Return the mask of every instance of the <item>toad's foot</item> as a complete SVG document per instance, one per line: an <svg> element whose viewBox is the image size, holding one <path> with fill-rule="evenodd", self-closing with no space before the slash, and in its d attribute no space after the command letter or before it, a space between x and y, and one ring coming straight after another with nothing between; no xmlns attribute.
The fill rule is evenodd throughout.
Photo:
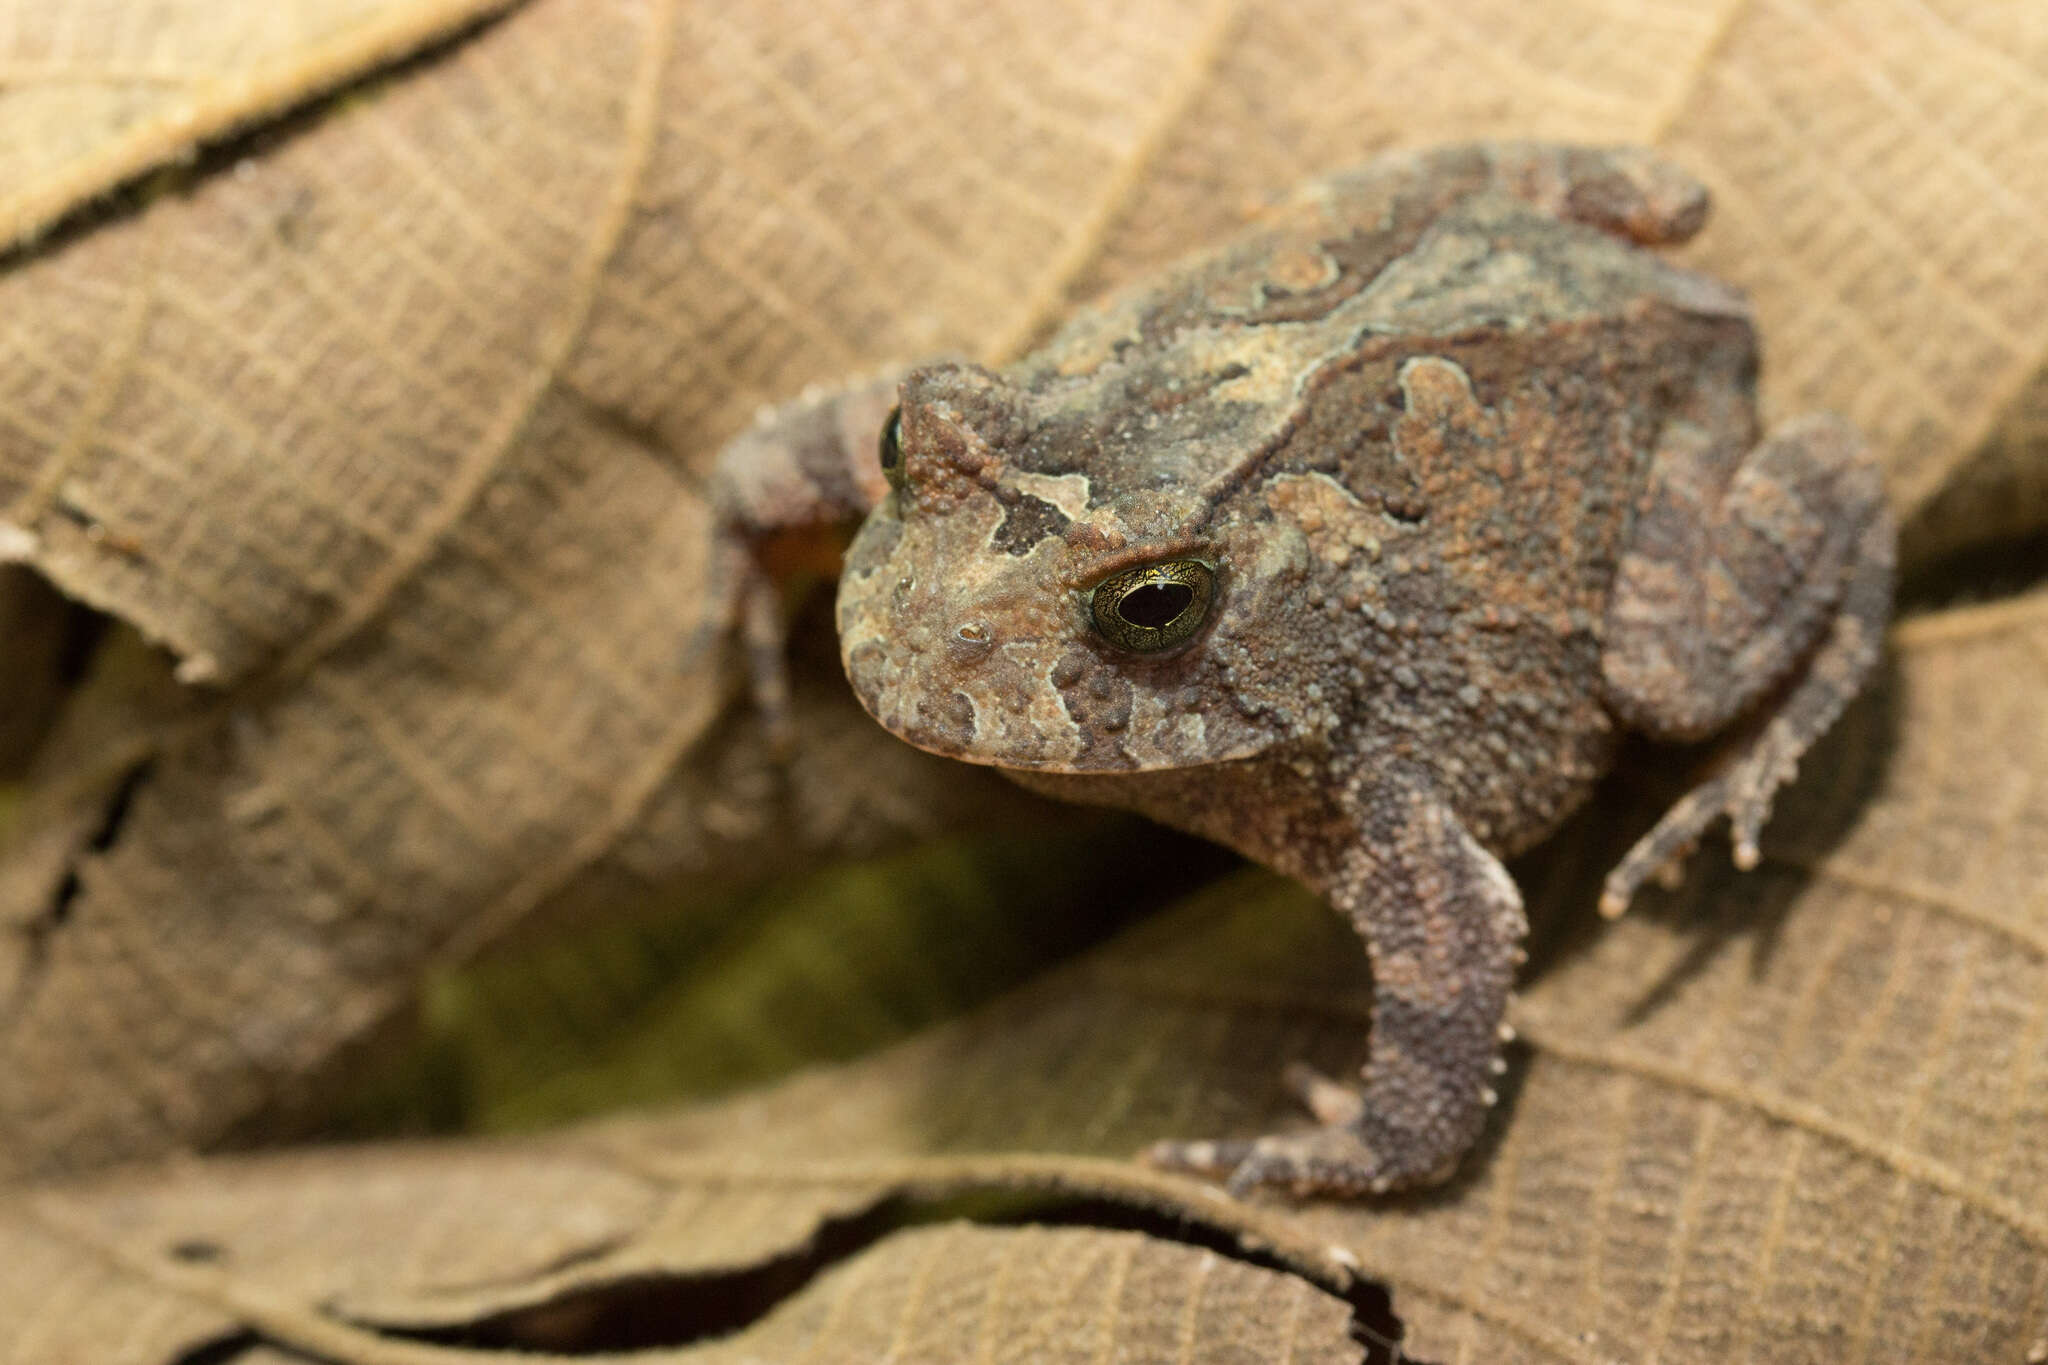
<svg viewBox="0 0 2048 1365"><path fill-rule="evenodd" d="M1401 1162L1378 1150L1366 1135L1367 1104L1361 1091L1296 1063L1282 1074L1287 1085L1325 1126L1299 1133L1240 1140L1155 1143L1144 1157L1155 1166L1223 1180L1230 1195L1241 1197L1259 1188L1281 1188L1298 1196L1319 1195L1342 1197L1381 1194L1404 1187L1435 1183L1447 1177L1456 1164L1456 1154L1425 1168Z"/></svg>
<svg viewBox="0 0 2048 1365"><path fill-rule="evenodd" d="M1760 862L1759 837L1770 814L1775 791L1794 777L1799 756L1809 741L1795 734L1781 717L1767 725L1725 770L1703 782L1670 808L1654 827L1636 843L1606 878L1599 904L1600 912L1610 919L1624 914L1636 891L1648 880L1675 888L1684 862L1709 826L1724 813L1729 817L1734 866L1747 872Z"/></svg>

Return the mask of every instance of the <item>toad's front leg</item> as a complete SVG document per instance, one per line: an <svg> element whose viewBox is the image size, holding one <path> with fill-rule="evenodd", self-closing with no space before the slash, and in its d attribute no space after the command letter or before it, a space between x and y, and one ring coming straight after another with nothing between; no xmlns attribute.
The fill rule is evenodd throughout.
<svg viewBox="0 0 2048 1365"><path fill-rule="evenodd" d="M708 653L737 625L744 643L753 700L774 748L787 755L795 741L789 709L784 611L778 579L786 572L804 567L836 574L840 545L833 532L865 515L888 490L878 442L904 370L894 368L833 389L818 389L763 412L753 426L732 439L719 453L709 487L714 521L706 623L690 646L693 656Z"/></svg>
<svg viewBox="0 0 2048 1365"><path fill-rule="evenodd" d="M1374 989L1370 1043L1361 1087L1344 1084L1292 1066L1288 1081L1323 1124L1318 1130L1246 1140L1160 1143L1148 1156L1157 1164L1226 1178L1233 1194L1270 1184L1305 1194L1361 1195L1443 1180L1478 1138L1495 1098L1505 1012L1527 927L1518 890L1501 864L1472 838L1452 812L1427 790L1386 786L1368 795L1358 813L1358 840L1338 856L1327 890L1334 905L1348 914L1369 950Z"/></svg>

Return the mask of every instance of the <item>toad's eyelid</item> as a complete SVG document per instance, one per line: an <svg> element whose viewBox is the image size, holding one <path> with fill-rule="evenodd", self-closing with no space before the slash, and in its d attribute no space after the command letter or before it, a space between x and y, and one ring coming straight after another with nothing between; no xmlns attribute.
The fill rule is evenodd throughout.
<svg viewBox="0 0 2048 1365"><path fill-rule="evenodd" d="M1128 546L1091 561L1084 567L1064 576L1066 586L1077 591L1087 591L1119 573L1153 564L1181 560L1196 560L1215 573L1219 567L1219 559L1212 547L1191 537Z"/></svg>

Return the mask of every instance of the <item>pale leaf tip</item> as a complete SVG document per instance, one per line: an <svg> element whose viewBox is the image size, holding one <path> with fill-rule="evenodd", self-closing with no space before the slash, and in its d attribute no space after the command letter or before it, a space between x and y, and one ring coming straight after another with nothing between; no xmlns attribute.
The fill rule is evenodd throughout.
<svg viewBox="0 0 2048 1365"><path fill-rule="evenodd" d="M180 659L174 670L174 677L177 682L187 685L202 685L211 683L218 679L221 672L218 662L211 654L195 653Z"/></svg>
<svg viewBox="0 0 2048 1365"><path fill-rule="evenodd" d="M13 523L0 521L0 563L30 561L41 549L40 538L31 530Z"/></svg>

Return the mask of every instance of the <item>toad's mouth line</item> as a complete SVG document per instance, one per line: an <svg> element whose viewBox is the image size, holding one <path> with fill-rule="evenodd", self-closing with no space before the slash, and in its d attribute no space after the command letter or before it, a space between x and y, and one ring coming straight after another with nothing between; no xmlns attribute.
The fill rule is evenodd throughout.
<svg viewBox="0 0 2048 1365"><path fill-rule="evenodd" d="M940 758L1007 771L1081 775L1199 769L1240 761L1264 747L1239 745L1212 751L1209 725L1200 711L1165 712L1110 724L1092 723L1067 711L1058 693L1049 688L1042 699L1044 714L1035 717L1026 710L968 690L865 685L862 678L852 677L853 690L862 707L877 724L904 743Z"/></svg>

